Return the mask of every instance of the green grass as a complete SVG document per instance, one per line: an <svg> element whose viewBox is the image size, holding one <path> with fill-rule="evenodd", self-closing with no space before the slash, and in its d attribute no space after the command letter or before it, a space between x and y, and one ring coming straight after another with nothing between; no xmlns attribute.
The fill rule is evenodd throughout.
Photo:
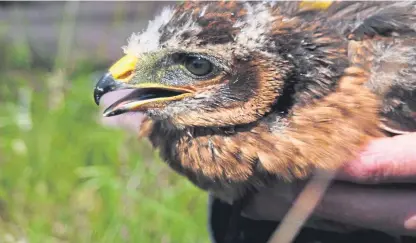
<svg viewBox="0 0 416 243"><path fill-rule="evenodd" d="M185 179L173 173L151 150L148 144L123 131L103 127L99 122L99 111L92 99L92 89L91 72L97 71L82 64L83 68L61 73L57 71L52 72L33 67L27 47L20 43L1 51L0 90L0 242L17 242L21 238L33 243L64 242L137 242L143 243L160 242L208 242L206 227L206 195L192 185Z"/></svg>

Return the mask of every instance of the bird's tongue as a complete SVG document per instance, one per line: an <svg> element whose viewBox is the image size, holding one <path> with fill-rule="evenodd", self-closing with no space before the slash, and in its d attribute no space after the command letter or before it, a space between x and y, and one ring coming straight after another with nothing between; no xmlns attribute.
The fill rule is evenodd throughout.
<svg viewBox="0 0 416 243"><path fill-rule="evenodd" d="M140 128L140 126L145 116L143 113L137 112L129 112L116 116L108 117L104 117L100 115L101 122L105 125L114 127L118 127L126 129L130 131L137 132ZM100 114L102 114L105 109L114 103L127 95L133 91L131 90L119 90L117 91L109 92L102 97L100 103Z"/></svg>

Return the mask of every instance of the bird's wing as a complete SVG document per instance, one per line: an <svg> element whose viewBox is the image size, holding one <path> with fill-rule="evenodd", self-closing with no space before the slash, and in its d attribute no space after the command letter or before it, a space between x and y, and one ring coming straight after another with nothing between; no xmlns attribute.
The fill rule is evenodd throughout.
<svg viewBox="0 0 416 243"><path fill-rule="evenodd" d="M416 38L412 37L398 40L387 40L373 41L373 44L381 56L374 57L371 78L368 84L371 88L384 97L383 104L381 112L382 116L382 126L385 130L394 134L401 134L411 132L416 132Z"/></svg>
<svg viewBox="0 0 416 243"><path fill-rule="evenodd" d="M381 112L383 129L393 134L401 134L409 132L416 132L416 1L395 2L391 1L332 1L328 4L302 1L303 2L277 2L278 6L286 14L307 19L310 13L318 18L325 19L325 23L349 40L348 53L351 64L363 65L372 73L367 86L372 89L375 93L383 98L383 103Z"/></svg>
<svg viewBox="0 0 416 243"><path fill-rule="evenodd" d="M416 2L401 2L386 5L377 9L373 14L365 15L361 12L357 10L356 18L347 25L344 25L345 36L350 40L348 52L351 63L358 63L366 66L371 73L370 79L367 84L374 92L383 97L383 104L381 112L382 118L382 128L388 132L395 134L401 134L411 132L416 132ZM354 3L338 11L345 11L353 9L355 7L359 7L360 3ZM334 19L340 18L344 14L339 13L332 15ZM372 8L370 5L366 6L365 11Z"/></svg>

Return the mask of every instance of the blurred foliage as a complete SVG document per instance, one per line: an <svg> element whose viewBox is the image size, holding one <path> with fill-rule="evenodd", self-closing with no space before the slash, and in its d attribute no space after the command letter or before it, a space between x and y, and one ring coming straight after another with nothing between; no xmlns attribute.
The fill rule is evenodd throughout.
<svg viewBox="0 0 416 243"><path fill-rule="evenodd" d="M99 111L92 99L93 82L91 73L94 71L88 63L81 63L76 67L60 71L52 71L35 67L31 60L31 54L24 41L0 46L0 211L0 242L31 242L35 243L62 242L139 242L147 243L156 242L208 242L206 227L206 195L192 185L185 179L174 174L151 150L147 143L138 141L134 136L123 131L103 127L99 121Z"/></svg>

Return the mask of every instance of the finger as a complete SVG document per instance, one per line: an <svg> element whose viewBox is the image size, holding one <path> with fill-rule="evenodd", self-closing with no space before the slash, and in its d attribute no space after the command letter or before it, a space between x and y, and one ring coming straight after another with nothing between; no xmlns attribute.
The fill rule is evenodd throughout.
<svg viewBox="0 0 416 243"><path fill-rule="evenodd" d="M358 159L350 162L342 169L338 177L339 179L363 183L380 183L403 182L416 182L416 133L409 134L386 138L379 139L371 142L366 151L363 152Z"/></svg>
<svg viewBox="0 0 416 243"><path fill-rule="evenodd" d="M315 213L321 217L348 224L390 232L395 232L401 234L407 234L416 235L416 224L414 223L416 215L416 187L402 187L392 186L388 187L362 186L354 184L340 183L335 183L329 189L316 209Z"/></svg>
<svg viewBox="0 0 416 243"><path fill-rule="evenodd" d="M256 220L273 220L271 221L281 220L285 215L292 205L292 203L298 195L299 191L298 187L297 182L292 183L279 183L271 187L265 188L263 189L253 197L249 204L243 211L243 215Z"/></svg>
<svg viewBox="0 0 416 243"><path fill-rule="evenodd" d="M416 214L416 187L400 188L396 187L392 188L386 188L371 186L360 186L355 184L349 183L336 182L330 186L327 192L318 205L314 212L315 222L319 225L316 217L327 220L349 225L400 234L416 235L416 219L412 219ZM244 211L244 214L250 218L260 220L281 220L289 209L294 197L303 189L303 183L298 183L291 185L281 183L275 187L263 190L258 194ZM338 224L334 224L331 230L337 230L341 231L346 229Z"/></svg>

